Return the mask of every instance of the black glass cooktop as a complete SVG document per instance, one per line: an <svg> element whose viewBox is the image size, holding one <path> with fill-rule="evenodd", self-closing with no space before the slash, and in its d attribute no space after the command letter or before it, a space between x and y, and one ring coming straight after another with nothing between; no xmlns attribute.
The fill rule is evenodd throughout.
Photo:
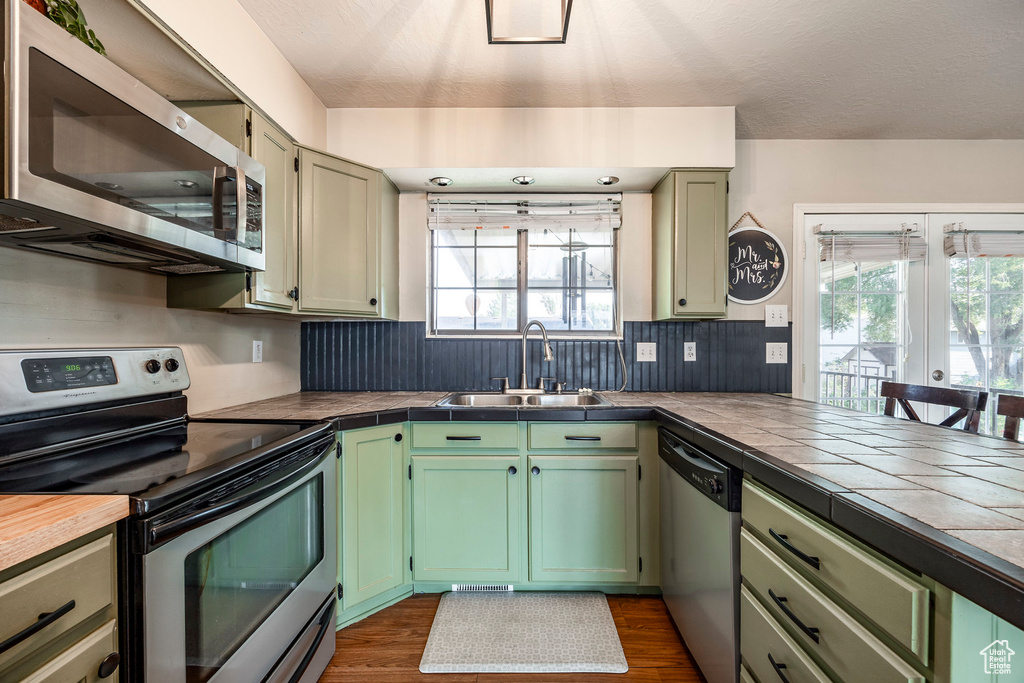
<svg viewBox="0 0 1024 683"><path fill-rule="evenodd" d="M309 425L249 423L213 423L192 422L131 437L118 441L22 462L14 462L0 466L0 493L126 494L135 497L144 496L145 492L194 473L222 469L235 461L244 461L247 454L289 439Z"/></svg>

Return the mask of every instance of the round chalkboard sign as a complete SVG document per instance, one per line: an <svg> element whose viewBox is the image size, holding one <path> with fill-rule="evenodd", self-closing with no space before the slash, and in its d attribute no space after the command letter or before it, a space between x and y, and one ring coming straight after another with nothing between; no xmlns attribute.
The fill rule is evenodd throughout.
<svg viewBox="0 0 1024 683"><path fill-rule="evenodd" d="M735 230L729 234L729 288L728 295L730 300L742 304L753 304L761 302L773 296L785 281L789 266L788 257L781 241L769 232L758 227L743 227Z"/></svg>

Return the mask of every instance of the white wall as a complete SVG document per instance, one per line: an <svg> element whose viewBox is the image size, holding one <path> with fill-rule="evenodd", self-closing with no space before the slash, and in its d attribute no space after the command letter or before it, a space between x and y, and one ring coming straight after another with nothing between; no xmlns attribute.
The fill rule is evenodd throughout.
<svg viewBox="0 0 1024 683"><path fill-rule="evenodd" d="M733 107L667 107L659 108L517 108L331 109L328 113L327 152L383 169L405 168L670 167L674 165L727 168L733 166L735 151L735 111Z"/></svg>
<svg viewBox="0 0 1024 683"><path fill-rule="evenodd" d="M730 175L729 223L747 211L753 212L767 229L784 241L792 259L800 256L793 253L793 208L796 203L1024 202L1024 140L945 141L941 140L738 140L736 166ZM729 306L729 319L763 319L763 305L734 305ZM779 293L765 303L792 305L792 280L788 278Z"/></svg>
<svg viewBox="0 0 1024 683"><path fill-rule="evenodd" d="M236 0L144 0L144 4L184 40L208 60L234 84L300 143L319 148L326 147L326 108L277 48Z"/></svg>
<svg viewBox="0 0 1024 683"><path fill-rule="evenodd" d="M730 175L729 225L745 212L752 211L765 226L783 241L793 259L793 206L798 203L993 202L1024 202L1024 141L859 141L741 140L736 142L736 166ZM651 275L650 194L626 193L623 199L623 222L621 247L624 320L651 320ZM403 193L400 214L401 308L403 320L424 320L427 276L426 202L423 193ZM729 304L729 319L764 319L764 305ZM781 291L766 303L792 305L792 279L788 278Z"/></svg>
<svg viewBox="0 0 1024 683"><path fill-rule="evenodd" d="M194 413L299 391L299 323L218 313L171 310L165 307L166 277L0 247L0 348L116 347L158 345L181 346L193 385L187 392L190 412ZM264 341L264 360L262 364L251 363L253 338Z"/></svg>

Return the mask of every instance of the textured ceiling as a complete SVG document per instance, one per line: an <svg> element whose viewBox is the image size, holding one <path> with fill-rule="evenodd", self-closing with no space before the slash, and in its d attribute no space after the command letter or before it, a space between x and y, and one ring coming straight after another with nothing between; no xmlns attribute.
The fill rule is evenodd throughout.
<svg viewBox="0 0 1024 683"><path fill-rule="evenodd" d="M566 45L487 45L483 0L239 0L328 107L536 107L736 105L739 138L948 138L1024 138L1024 0L686 0L575 0Z"/></svg>

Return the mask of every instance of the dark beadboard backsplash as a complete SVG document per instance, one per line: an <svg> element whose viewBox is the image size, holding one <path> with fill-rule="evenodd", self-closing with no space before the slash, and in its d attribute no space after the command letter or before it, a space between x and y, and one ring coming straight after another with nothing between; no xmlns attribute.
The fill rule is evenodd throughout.
<svg viewBox="0 0 1024 683"><path fill-rule="evenodd" d="M426 339L424 322L347 321L343 322L311 322L302 324L302 389L312 391L381 391L422 390L445 391L496 390L500 385L488 378L508 376L513 386L519 385L521 347L519 339ZM623 347L628 373L627 391L714 391L787 393L791 391L792 328L768 328L760 321L712 321L708 322L625 322ZM571 389L582 387L608 391L619 388L623 381L615 341L552 340L555 360L542 364L538 331L533 329L527 345L527 376L532 387L539 376L554 377ZM789 364L766 364L765 342L786 342L790 346ZM636 342L657 342L657 362L634 362ZM697 342L697 361L683 362L683 345L687 341Z"/></svg>

